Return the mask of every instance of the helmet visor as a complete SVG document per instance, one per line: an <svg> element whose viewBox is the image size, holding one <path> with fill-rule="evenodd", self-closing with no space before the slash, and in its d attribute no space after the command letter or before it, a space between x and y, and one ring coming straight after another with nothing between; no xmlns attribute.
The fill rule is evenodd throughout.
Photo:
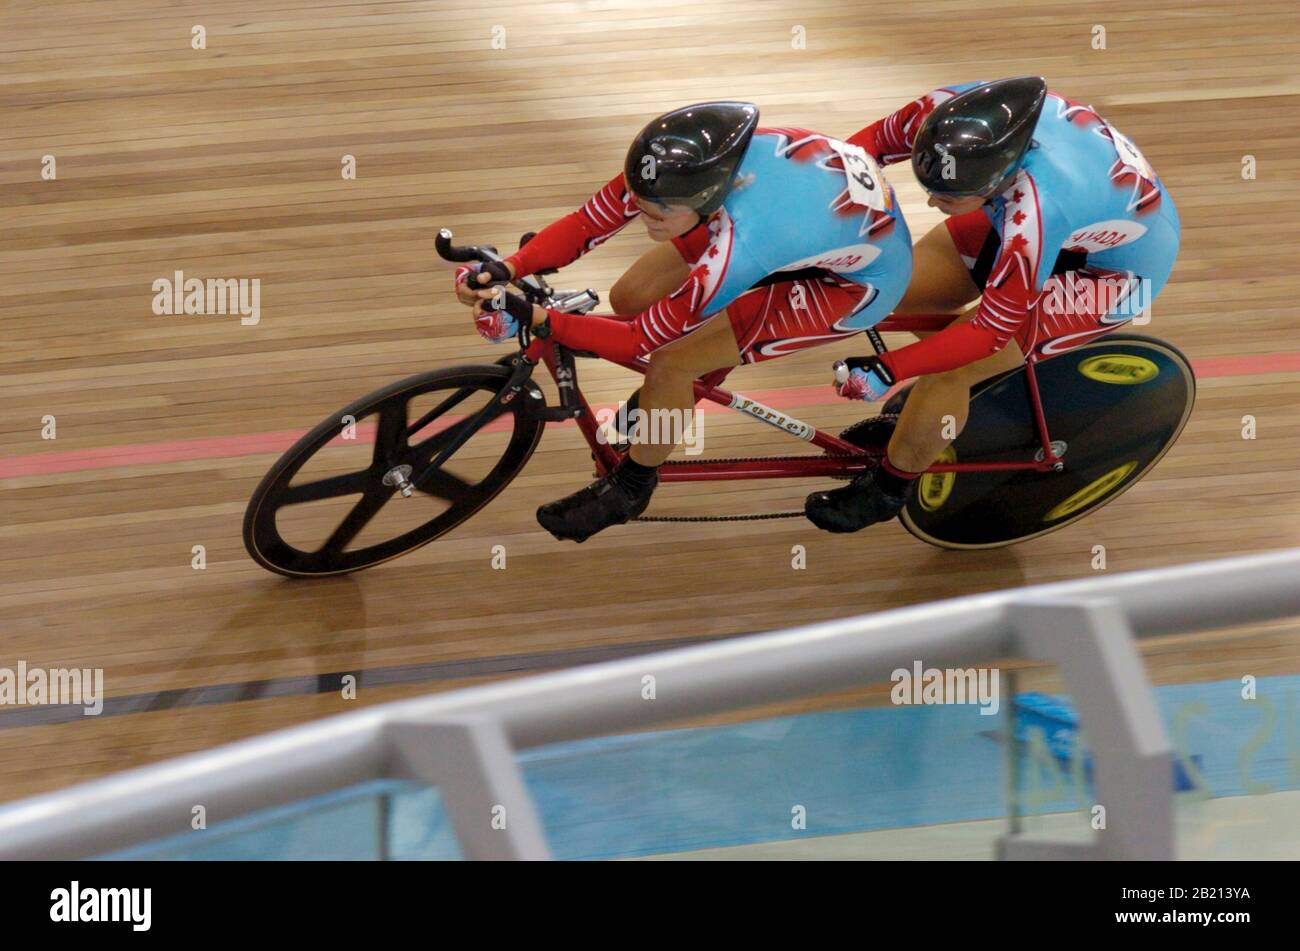
<svg viewBox="0 0 1300 951"><path fill-rule="evenodd" d="M658 178L641 179L635 175L624 175L629 189L639 198L665 210L681 208L699 211L714 201L722 186L714 183L701 188L681 176L664 175Z"/></svg>

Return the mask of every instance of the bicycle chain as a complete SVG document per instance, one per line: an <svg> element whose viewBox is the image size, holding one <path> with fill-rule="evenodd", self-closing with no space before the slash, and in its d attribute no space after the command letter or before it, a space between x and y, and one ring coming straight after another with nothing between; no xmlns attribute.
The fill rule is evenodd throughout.
<svg viewBox="0 0 1300 951"><path fill-rule="evenodd" d="M805 511L709 516L640 516L631 521L684 523L691 522L721 522L771 520L805 517ZM709 461L721 463L754 462L780 462L812 458L849 459L860 458L871 453L833 453L827 452L819 456L780 456L723 458ZM884 414L859 421L841 432L840 438L850 437L858 430L880 422L897 422L897 414ZM681 462L671 460L663 464L667 466L681 465Z"/></svg>
<svg viewBox="0 0 1300 951"><path fill-rule="evenodd" d="M806 461L812 459L841 459L874 458L875 453L825 453L821 455L792 455L754 456L708 459L708 463L778 462L799 461ZM669 460L662 465L668 467L695 464L691 460Z"/></svg>
<svg viewBox="0 0 1300 951"><path fill-rule="evenodd" d="M660 522L683 523L752 521L797 518L805 517L805 511L745 514L737 515L696 516L641 516L631 520L642 522ZM825 453L821 456L777 456L726 458L708 461L720 463L749 462L778 462L812 458L843 459L861 458L864 454L854 453ZM663 465L668 466L681 463L670 461Z"/></svg>
<svg viewBox="0 0 1300 951"><path fill-rule="evenodd" d="M641 516L631 520L639 522L670 522L674 523L691 522L722 522L781 519L804 517L805 511L784 512L738 515L705 516Z"/></svg>

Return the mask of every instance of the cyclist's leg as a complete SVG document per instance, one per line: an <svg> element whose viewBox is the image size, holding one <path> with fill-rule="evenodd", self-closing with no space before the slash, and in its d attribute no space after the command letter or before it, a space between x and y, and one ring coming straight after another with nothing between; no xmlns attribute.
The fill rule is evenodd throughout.
<svg viewBox="0 0 1300 951"><path fill-rule="evenodd" d="M1047 355L1064 352L1125 326L1145 309L1167 280L1178 246L1161 239L1110 258L1111 268L1094 263L1102 255L1090 255L1087 267L1050 276L1035 308L1014 338L997 354L950 372L921 378L906 402L887 452L892 463L902 469L918 473L933 463L952 440L944 438L941 425L944 414L955 417L954 433L961 433L968 416L970 388L983 380L1019 366L1027 354L1035 351Z"/></svg>
<svg viewBox="0 0 1300 951"><path fill-rule="evenodd" d="M957 216L935 226L914 245L912 252L912 277L903 298L892 311L901 314L961 314L970 303L978 299L981 292L971 274L971 269L991 228L987 218L980 210L969 215ZM917 333L920 338L928 333ZM973 262L969 266L964 258Z"/></svg>
<svg viewBox="0 0 1300 951"><path fill-rule="evenodd" d="M978 298L997 249L998 237L982 209L950 218L929 232L914 248L913 280L895 313L957 313ZM970 387L982 380L1020 365L1024 357L1013 341L1000 352L968 366L918 379L909 393L887 450L892 465L905 472L921 472L936 460L951 440L944 438L946 416L953 416L956 433L964 427L968 415ZM954 320L958 323L974 318L973 307Z"/></svg>
<svg viewBox="0 0 1300 951"><path fill-rule="evenodd" d="M674 242L662 242L646 252L618 279L610 290L609 303L617 315L635 315L677 290L689 277L690 265Z"/></svg>
<svg viewBox="0 0 1300 951"><path fill-rule="evenodd" d="M864 285L830 274L820 278L807 278L781 282L751 290L728 307L732 325L744 363L757 363L854 336L885 317L902 292L882 282L878 285Z"/></svg>
<svg viewBox="0 0 1300 951"><path fill-rule="evenodd" d="M918 379L907 397L887 449L888 458L895 467L905 472L922 472L932 464L952 441L947 434L958 435L967 423L971 387L982 380L1020 366L1025 356L1014 338L1000 351L976 362L947 372L925 376ZM975 314L971 312L955 320L959 323L970 321ZM953 420L950 428L945 422L949 415Z"/></svg>
<svg viewBox="0 0 1300 951"><path fill-rule="evenodd" d="M694 406L693 381L701 375L746 363L760 362L853 335L883 317L897 294L831 276L821 279L805 279L781 282L747 291L701 328L652 354L640 403L641 409L687 410ZM632 459L643 465L660 465L670 454L674 446L633 444ZM851 314L858 322L850 329L841 324ZM861 309L865 298L874 297L873 301Z"/></svg>
<svg viewBox="0 0 1300 951"><path fill-rule="evenodd" d="M708 372L740 365L741 356L728 312L724 310L688 335L656 351L651 355L644 381L639 392L638 407L644 414L667 413L663 418L682 421L683 429L692 425L691 414L695 405L694 381ZM682 432L675 427L652 426L649 433L636 433L630 452L632 460L643 466L658 466L667 459L682 437ZM650 435L668 438L672 441L657 442L647 441Z"/></svg>
<svg viewBox="0 0 1300 951"><path fill-rule="evenodd" d="M610 289L609 303L617 315L633 315L648 309L655 303L677 290L688 278L691 265L704 252L708 242L708 228L699 227L686 234L657 245L642 255ZM719 386L735 365L726 365L709 374L704 380L707 385ZM628 413L640 406L640 394L638 389L628 397ZM628 436L619 429L620 437Z"/></svg>
<svg viewBox="0 0 1300 951"><path fill-rule="evenodd" d="M644 383L640 391L639 424L634 430L629 454L609 473L586 488L538 508L537 521L557 538L581 541L612 525L621 524L640 515L648 505L658 481L656 468L665 461L677 444L693 427L694 381L700 374L739 363L740 355L726 309L685 336L651 354Z"/></svg>

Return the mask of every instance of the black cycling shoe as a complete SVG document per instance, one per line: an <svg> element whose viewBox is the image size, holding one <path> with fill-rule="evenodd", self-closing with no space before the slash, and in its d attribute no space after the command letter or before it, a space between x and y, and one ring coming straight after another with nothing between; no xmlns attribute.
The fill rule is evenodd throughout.
<svg viewBox="0 0 1300 951"><path fill-rule="evenodd" d="M838 533L846 533L858 531L870 525L896 518L906 504L908 495L895 496L886 493L875 483L875 468L855 478L846 486L810 494L805 501L805 514L812 523L823 530Z"/></svg>
<svg viewBox="0 0 1300 951"><path fill-rule="evenodd" d="M536 513L539 523L557 539L581 542L607 527L625 523L645 512L658 481L656 475L644 486L629 488L618 479L621 466L583 489L557 501L541 506Z"/></svg>

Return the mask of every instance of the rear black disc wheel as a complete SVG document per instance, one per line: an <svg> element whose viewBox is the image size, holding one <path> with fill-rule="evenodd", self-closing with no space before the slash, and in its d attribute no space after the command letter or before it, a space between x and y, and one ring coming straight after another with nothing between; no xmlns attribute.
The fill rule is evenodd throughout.
<svg viewBox="0 0 1300 951"><path fill-rule="evenodd" d="M1024 541L1064 528L1126 492L1160 460L1182 432L1195 402L1195 380L1188 361L1177 349L1161 341L1133 335L1110 335L1035 364L1049 434L1066 467L1062 472L927 473L921 477L900 519L910 533L935 546L956 549L996 548ZM1024 368L978 384L972 391L970 421L941 461L983 462L1026 460L1042 453L1031 410Z"/></svg>
<svg viewBox="0 0 1300 951"><path fill-rule="evenodd" d="M511 374L509 366L453 367L407 378L354 402L307 433L276 462L254 492L245 513L243 533L246 548L257 564L288 577L315 577L343 574L379 564L425 545L452 530L488 504L520 471L538 444L544 425L524 404L543 401L541 392L530 380L512 400L499 399ZM468 430L468 438L438 467L431 466L436 457Z"/></svg>

